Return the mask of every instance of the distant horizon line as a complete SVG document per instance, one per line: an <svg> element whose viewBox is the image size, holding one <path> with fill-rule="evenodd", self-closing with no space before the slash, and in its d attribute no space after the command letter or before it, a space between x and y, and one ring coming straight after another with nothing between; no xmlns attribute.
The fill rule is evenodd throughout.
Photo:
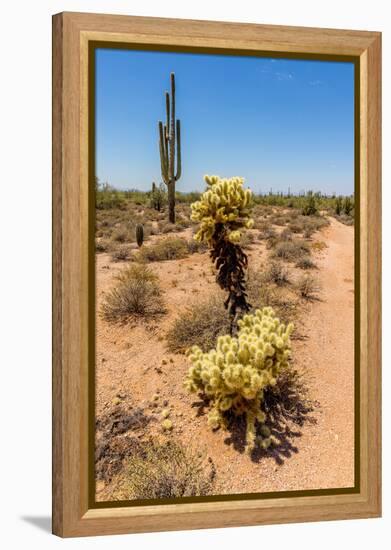
<svg viewBox="0 0 391 550"><path fill-rule="evenodd" d="M291 196L300 196L305 195L311 192L315 195L319 194L324 197L343 196L354 196L354 191L348 195L338 194L337 192L329 193L325 193L320 190L316 190L312 188L303 189L299 191L290 191L289 188L285 191L275 191L274 192L272 188L265 192L251 189L254 194L260 196L276 195ZM107 185L115 191L123 192L146 193L150 193L152 189L147 190L139 189L135 187L119 188L107 182L100 182L100 185ZM207 188L206 186L204 190L194 190L184 191L177 188L175 192L183 195L192 194L200 194L204 192Z"/></svg>

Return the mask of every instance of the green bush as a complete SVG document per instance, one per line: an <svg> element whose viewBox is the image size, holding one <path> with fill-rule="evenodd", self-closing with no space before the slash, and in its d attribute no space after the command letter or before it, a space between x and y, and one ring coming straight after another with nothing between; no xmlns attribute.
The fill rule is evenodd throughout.
<svg viewBox="0 0 391 550"><path fill-rule="evenodd" d="M142 264L134 264L121 271L116 277L116 284L107 294L104 299L101 310L103 317L109 321L124 321L133 316L149 317L164 313L165 310L161 296L161 291L157 277L149 268Z"/></svg>

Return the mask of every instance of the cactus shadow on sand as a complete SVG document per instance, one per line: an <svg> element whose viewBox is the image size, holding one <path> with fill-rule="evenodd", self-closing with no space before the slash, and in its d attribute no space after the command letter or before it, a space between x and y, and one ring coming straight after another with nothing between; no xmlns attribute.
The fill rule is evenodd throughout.
<svg viewBox="0 0 391 550"><path fill-rule="evenodd" d="M276 386L265 391L262 407L266 415L266 425L270 430L275 442L267 449L256 447L250 453L250 457L253 462L259 462L264 458L273 458L278 465L282 465L285 461L300 451L299 441L302 434L302 428L307 424L316 424L315 409L319 408L319 403L308 398L308 389L301 375L294 368L290 368L280 378ZM231 446L240 453L246 453L246 419L244 415L236 418L232 415L228 422L227 428L228 436L223 440L226 444ZM193 403L193 407L198 408L197 417L205 416L209 409L208 400L202 398L198 401ZM260 425L258 429L260 435Z"/></svg>

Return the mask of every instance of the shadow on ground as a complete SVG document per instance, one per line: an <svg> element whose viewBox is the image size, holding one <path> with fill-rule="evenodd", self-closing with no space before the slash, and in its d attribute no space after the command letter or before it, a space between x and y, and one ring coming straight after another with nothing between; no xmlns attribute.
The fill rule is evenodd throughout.
<svg viewBox="0 0 391 550"><path fill-rule="evenodd" d="M303 376L293 368L289 368L280 377L276 386L265 389L262 407L266 415L266 425L270 430L274 442L267 450L257 447L251 454L251 460L258 463L262 458L269 457L273 458L278 465L282 465L285 461L299 452L299 440L302 435L301 428L307 424L315 424L317 420L313 413L315 409L319 407L319 403L308 398L308 388L303 380ZM227 445L231 445L238 453L244 453L246 449L246 419L244 415L240 417L232 417L227 428L229 434L224 441ZM197 417L206 415L209 409L208 401L204 398L192 404L197 410ZM261 436L260 430L261 426L258 426L259 431L257 435Z"/></svg>

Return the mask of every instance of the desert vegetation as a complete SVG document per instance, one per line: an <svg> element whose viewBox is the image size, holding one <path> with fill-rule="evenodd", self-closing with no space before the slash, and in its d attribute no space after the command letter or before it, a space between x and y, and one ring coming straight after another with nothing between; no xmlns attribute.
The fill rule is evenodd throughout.
<svg viewBox="0 0 391 550"><path fill-rule="evenodd" d="M205 193L185 193L175 190L175 220L171 219L167 183L153 184L149 192L121 191L97 182L96 195L97 361L96 444L97 500L159 499L239 492L253 492L314 486L314 479L304 475L312 458L314 441L321 450L322 478L317 477L316 486L331 486L326 467L331 447L327 435L332 428L338 435L339 452L347 453L349 438L339 418L324 382L329 367L321 344L325 330L338 350L338 357L345 356L333 326L346 319L347 305L338 315L333 297L333 278L347 255L346 246L339 261L337 239L352 242L354 215L353 197L327 197L317 193L256 195L239 178L225 179L207 176ZM350 285L353 278L350 268L341 274L340 285ZM231 474L234 468L241 481ZM351 357L346 356L346 365L350 365ZM346 321L338 330L345 330Z"/></svg>

